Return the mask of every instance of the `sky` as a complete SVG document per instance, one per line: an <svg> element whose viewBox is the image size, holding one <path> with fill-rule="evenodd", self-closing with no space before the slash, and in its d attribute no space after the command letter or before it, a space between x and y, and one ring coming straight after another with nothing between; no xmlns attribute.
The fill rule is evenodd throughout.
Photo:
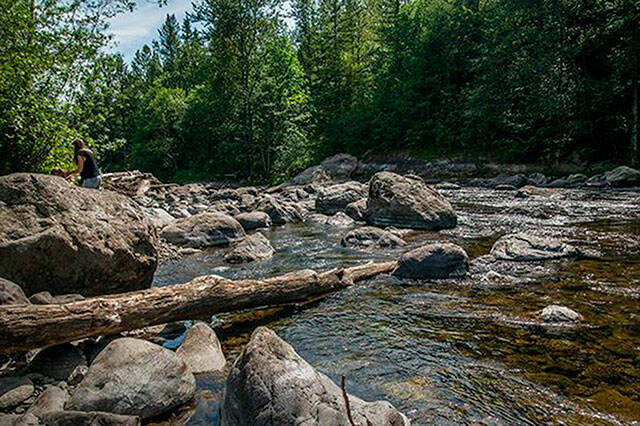
<svg viewBox="0 0 640 426"><path fill-rule="evenodd" d="M120 14L111 20L109 30L114 36L115 45L109 49L113 51L118 51L122 53L127 61L130 61L136 51L143 45L158 37L157 31L164 21L167 14L175 14L180 23L188 10L191 10L191 0L168 0L166 6L160 7L151 0L137 0L138 6L134 12Z"/></svg>

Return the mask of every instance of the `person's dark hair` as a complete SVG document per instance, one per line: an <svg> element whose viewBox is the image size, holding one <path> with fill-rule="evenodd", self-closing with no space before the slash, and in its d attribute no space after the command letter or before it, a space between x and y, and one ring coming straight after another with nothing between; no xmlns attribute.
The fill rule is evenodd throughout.
<svg viewBox="0 0 640 426"><path fill-rule="evenodd" d="M77 156L80 151L84 150L88 150L88 149L84 140L80 139L76 139L73 143L74 151L74 156Z"/></svg>

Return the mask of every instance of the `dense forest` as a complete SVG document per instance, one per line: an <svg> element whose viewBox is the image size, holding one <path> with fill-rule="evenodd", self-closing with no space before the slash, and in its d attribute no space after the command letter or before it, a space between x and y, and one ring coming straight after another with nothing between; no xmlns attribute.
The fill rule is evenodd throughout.
<svg viewBox="0 0 640 426"><path fill-rule="evenodd" d="M640 0L197 0L183 22L168 14L153 44L141 46L129 64L120 54L109 53L108 19L136 7L132 0L0 0L0 174L29 170L43 171L70 161L71 139L83 137L97 153L104 170L135 168L152 172L163 179L201 179L227 177L271 180L294 173L319 158L339 151L362 155L408 151L418 156L485 154L502 161L555 162L576 156L586 161L605 160L633 163L637 160Z"/></svg>

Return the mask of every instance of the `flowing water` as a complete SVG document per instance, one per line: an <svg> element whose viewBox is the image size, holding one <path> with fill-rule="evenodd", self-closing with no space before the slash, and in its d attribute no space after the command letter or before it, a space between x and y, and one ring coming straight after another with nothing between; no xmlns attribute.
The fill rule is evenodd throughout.
<svg viewBox="0 0 640 426"><path fill-rule="evenodd" d="M459 213L459 226L453 230L437 232L411 232L404 235L410 246L397 250L362 251L340 247L340 236L348 229L312 224L290 225L263 231L277 251L273 261L231 267L221 262L225 249L200 253L160 266L154 282L159 286L185 282L198 275L215 274L231 278L264 277L307 268L319 270L377 260L396 259L401 252L429 241L452 241L464 247L473 260L469 276L465 279L421 282L401 280L385 275L336 293L302 308L280 308L221 315L211 319L229 361L235 358L257 325L270 326L312 365L337 381L346 374L348 392L367 400L389 400L416 424L640 424L640 194L636 192L602 192L559 190L540 196L517 198L514 193L477 189L444 191ZM557 236L588 253L583 259L546 262L485 262L486 256L497 237L514 231ZM216 424L222 386L220 377L199 377L200 397L180 419L189 425ZM585 316L583 323L562 326L541 323L534 313L550 304L565 305ZM502 274L499 280L490 279L490 270Z"/></svg>

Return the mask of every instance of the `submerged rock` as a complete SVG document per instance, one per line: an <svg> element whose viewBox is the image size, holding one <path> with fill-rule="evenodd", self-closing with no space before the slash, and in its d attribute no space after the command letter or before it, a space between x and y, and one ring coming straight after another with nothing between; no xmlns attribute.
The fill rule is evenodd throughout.
<svg viewBox="0 0 640 426"><path fill-rule="evenodd" d="M580 255L580 251L576 248L559 240L552 238L535 236L527 234L510 234L502 237L495 242L491 250L490 254L499 260L530 261L562 258L567 257L575 257Z"/></svg>
<svg viewBox="0 0 640 426"><path fill-rule="evenodd" d="M341 389L326 376L318 372L296 353L292 347L281 339L272 331L264 327L258 327L254 332L250 341L238 357L229 374L222 407L222 424L229 426L286 425L350 425L345 402ZM359 425L378 425L401 426L410 424L407 418L393 407L390 403L381 401L368 403L349 394L350 411L354 422Z"/></svg>
<svg viewBox="0 0 640 426"><path fill-rule="evenodd" d="M193 248L199 248L215 246L226 245L244 238L246 234L240 223L231 216L221 213L202 213L196 215L174 221L163 229L161 233L161 237L170 243Z"/></svg>
<svg viewBox="0 0 640 426"><path fill-rule="evenodd" d="M448 243L441 244L428 244L403 254L399 260L397 268L393 271L393 275L405 278L425 279L434 278L442 278L461 277L465 276L469 268L469 261L466 252L460 247L454 244Z"/></svg>
<svg viewBox="0 0 640 426"><path fill-rule="evenodd" d="M329 186L319 189L315 204L316 211L321 214L332 215L345 209L347 205L361 199L366 196L366 187L358 182L346 182L346 183Z"/></svg>
<svg viewBox="0 0 640 426"><path fill-rule="evenodd" d="M6 279L0 278L0 305L25 304L29 304L31 303L24 293L20 286Z"/></svg>
<svg viewBox="0 0 640 426"><path fill-rule="evenodd" d="M150 287L157 264L157 235L154 226L135 202L124 196L111 191L86 189L71 185L58 176L20 173L0 177L0 272L0 276L19 284L28 296L45 290L55 295L60 294L79 293L87 296L138 290Z"/></svg>
<svg viewBox="0 0 640 426"><path fill-rule="evenodd" d="M207 325L203 323L197 323L188 331L185 339L176 352L185 362L190 371L194 374L209 372L220 372L224 369L226 362L220 343L214 331Z"/></svg>
<svg viewBox="0 0 640 426"><path fill-rule="evenodd" d="M266 213L261 211L251 211L253 212L242 213L235 215L234 218L241 224L245 231L249 231L261 228L269 228L271 225L271 220L270 216Z"/></svg>
<svg viewBox="0 0 640 426"><path fill-rule="evenodd" d="M440 194L435 190L427 186L420 178L402 176L389 172L379 172L370 180L369 195L367 203L366 219L369 224L379 226L395 226L403 228L432 229L454 228L457 223L457 217L450 203Z"/></svg>
<svg viewBox="0 0 640 426"><path fill-rule="evenodd" d="M352 230L345 234L341 241L341 244L346 247L372 248L377 247L392 247L390 248L406 245L405 241L391 232L376 227L368 226L364 226Z"/></svg>
<svg viewBox="0 0 640 426"><path fill-rule="evenodd" d="M547 322L578 322L583 320L583 316L567 307L558 305L550 305L541 310L536 314L543 320Z"/></svg>
<svg viewBox="0 0 640 426"><path fill-rule="evenodd" d="M229 263L240 263L271 259L274 255L275 251L267 238L261 233L257 232L248 236L236 246L225 256L224 260Z"/></svg>
<svg viewBox="0 0 640 426"><path fill-rule="evenodd" d="M183 360L170 350L146 341L132 338L119 338L108 344L93 361L85 377L72 394L66 409L81 411L104 411L118 414L137 415L144 419L170 411L190 400L195 392L195 379Z"/></svg>
<svg viewBox="0 0 640 426"><path fill-rule="evenodd" d="M22 377L2 377L0 380L0 409L5 409L13 407L21 403L30 397L35 390L32 382L28 378Z"/></svg>
<svg viewBox="0 0 640 426"><path fill-rule="evenodd" d="M640 186L640 171L626 166L621 166L603 174L604 178L608 184L612 187L619 188Z"/></svg>

